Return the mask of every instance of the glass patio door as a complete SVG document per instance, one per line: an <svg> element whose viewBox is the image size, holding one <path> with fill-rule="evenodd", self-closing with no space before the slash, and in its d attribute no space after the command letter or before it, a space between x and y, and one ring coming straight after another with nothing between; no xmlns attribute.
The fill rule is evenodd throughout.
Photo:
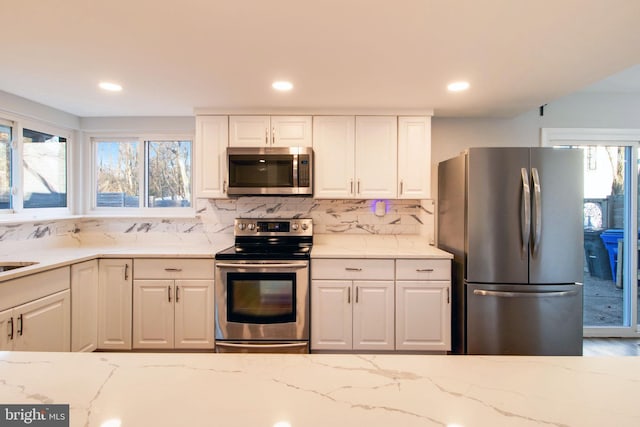
<svg viewBox="0 0 640 427"><path fill-rule="evenodd" d="M638 293L638 242L640 231L638 227L639 197L638 181L640 168L640 129L588 128L541 128L541 146L569 146L582 148L584 152L584 172L585 192L583 224L585 261L584 270L584 335L608 337L640 337Z"/></svg>

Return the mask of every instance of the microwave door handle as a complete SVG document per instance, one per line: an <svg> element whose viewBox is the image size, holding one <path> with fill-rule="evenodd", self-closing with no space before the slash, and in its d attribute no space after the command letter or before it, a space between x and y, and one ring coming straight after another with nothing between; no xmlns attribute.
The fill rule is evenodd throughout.
<svg viewBox="0 0 640 427"><path fill-rule="evenodd" d="M269 269L274 268L291 268L298 269L307 267L307 263L268 263L262 264L258 263L254 264L240 263L216 263L216 268L265 268Z"/></svg>

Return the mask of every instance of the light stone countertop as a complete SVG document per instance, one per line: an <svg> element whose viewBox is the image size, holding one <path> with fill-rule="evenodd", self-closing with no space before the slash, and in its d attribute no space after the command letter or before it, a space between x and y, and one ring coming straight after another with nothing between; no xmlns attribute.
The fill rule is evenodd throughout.
<svg viewBox="0 0 640 427"><path fill-rule="evenodd" d="M15 250L7 249L0 253L0 262L13 261L23 261L38 262L33 265L0 273L0 282L51 269L99 258L215 258L215 253L233 245L233 236L227 236L214 243L163 242L153 245L139 245L123 242L119 244L92 244L71 246L19 248ZM339 235L319 234L314 236L314 243L311 256L315 258L432 258L451 259L452 255L428 244L426 237L411 235Z"/></svg>
<svg viewBox="0 0 640 427"><path fill-rule="evenodd" d="M451 259L453 255L429 244L426 236L410 235L335 235L323 234L314 236L314 241L311 258L412 258L416 259L429 258Z"/></svg>
<svg viewBox="0 0 640 427"><path fill-rule="evenodd" d="M640 406L636 403L640 379L640 357L527 357L503 356L331 355L262 355L195 353L42 353L0 352L0 404L70 404L70 426L100 427L105 421L119 419L122 427L155 426L180 426L271 427L284 420L292 427L362 426L369 427L458 426L462 427L495 426L523 427L528 426L624 427L640 425Z"/></svg>

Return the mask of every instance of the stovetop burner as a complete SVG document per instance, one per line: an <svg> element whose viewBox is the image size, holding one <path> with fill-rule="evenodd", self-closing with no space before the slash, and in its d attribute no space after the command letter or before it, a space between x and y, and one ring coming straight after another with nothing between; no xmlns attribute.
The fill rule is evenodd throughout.
<svg viewBox="0 0 640 427"><path fill-rule="evenodd" d="M312 246L312 219L236 219L234 225L235 245L217 253L215 259L220 260L309 260Z"/></svg>

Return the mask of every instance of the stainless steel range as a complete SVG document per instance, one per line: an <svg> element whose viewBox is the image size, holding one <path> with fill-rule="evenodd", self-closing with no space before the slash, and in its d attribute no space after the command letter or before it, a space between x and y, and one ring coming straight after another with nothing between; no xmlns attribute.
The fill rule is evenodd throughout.
<svg viewBox="0 0 640 427"><path fill-rule="evenodd" d="M215 324L216 328L216 352L266 352L309 353L309 264L313 237L311 219L236 219L234 225L235 245L216 254L215 292L216 302Z"/></svg>

